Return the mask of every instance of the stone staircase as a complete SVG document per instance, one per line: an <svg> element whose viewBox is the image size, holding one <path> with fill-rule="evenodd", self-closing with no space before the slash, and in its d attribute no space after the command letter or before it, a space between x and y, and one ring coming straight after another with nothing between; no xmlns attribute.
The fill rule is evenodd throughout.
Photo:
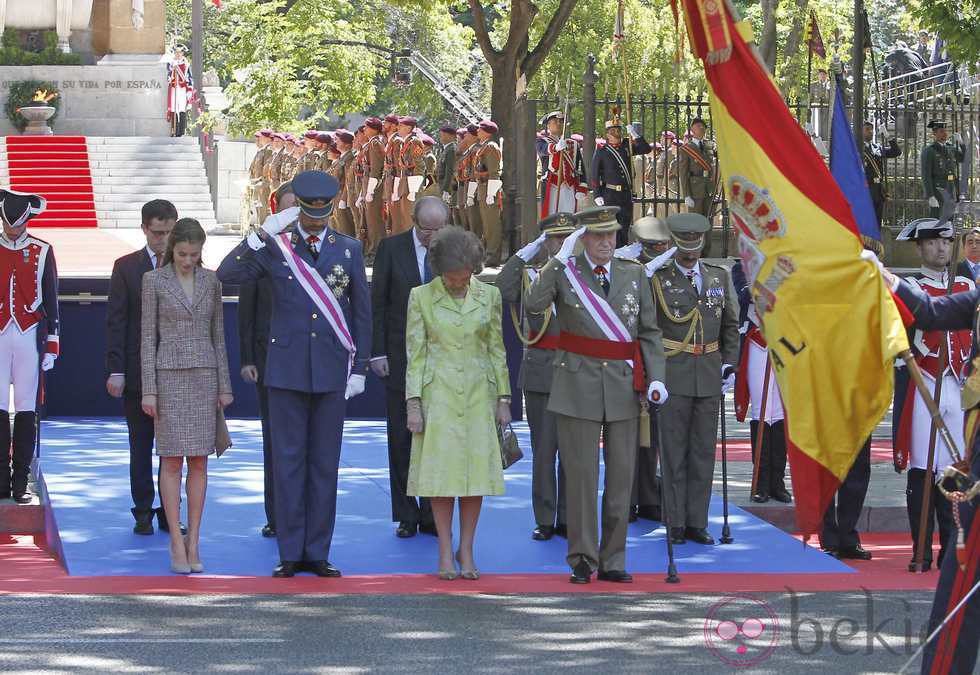
<svg viewBox="0 0 980 675"><path fill-rule="evenodd" d="M84 138L91 181L91 193L99 228L139 228L141 223L141 207L147 201L157 198L166 199L174 203L180 217L196 218L207 231L216 226L215 213L200 147L195 138L145 137L90 137ZM67 188L59 182L59 173L47 170L64 160L63 153L46 161L42 152L34 155L38 170L31 170L30 188L41 194L58 194ZM0 185L10 185L12 178L17 183L16 168L12 170L5 145L0 155ZM53 153L58 145L56 136L47 138Z"/></svg>

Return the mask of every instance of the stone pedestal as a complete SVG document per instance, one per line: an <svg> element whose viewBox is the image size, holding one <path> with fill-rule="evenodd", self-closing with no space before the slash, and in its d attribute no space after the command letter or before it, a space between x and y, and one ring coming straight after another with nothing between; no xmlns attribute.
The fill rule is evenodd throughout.
<svg viewBox="0 0 980 675"><path fill-rule="evenodd" d="M105 54L163 54L165 50L165 0L144 0L143 27L139 31L134 27L132 17L132 0L94 0L92 12L92 44L95 52Z"/></svg>
<svg viewBox="0 0 980 675"><path fill-rule="evenodd" d="M19 114L29 121L23 135L53 135L52 129L48 126L47 121L55 114L55 107L44 105L21 106Z"/></svg>

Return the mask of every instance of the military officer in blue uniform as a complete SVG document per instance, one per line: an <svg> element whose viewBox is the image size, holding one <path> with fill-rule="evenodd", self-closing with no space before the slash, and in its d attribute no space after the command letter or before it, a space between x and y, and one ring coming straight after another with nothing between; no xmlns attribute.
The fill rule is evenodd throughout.
<svg viewBox="0 0 980 675"><path fill-rule="evenodd" d="M911 312L915 320L914 327L924 330L974 330L971 361L976 359L979 353L980 325L980 288L933 298L912 283L898 278L882 267L882 273L887 283ZM980 623L980 594L974 593L959 611L963 613L959 621L952 621L925 647L921 673L974 673L980 642L980 631L975 629ZM930 633L936 628L958 602L980 579L980 567L977 563L977 545L980 531L974 522L977 506L976 499L951 506L959 511L960 525L967 544L962 569L958 555L946 555L943 560L929 623ZM963 386L962 405L969 416L980 403L980 375L974 366ZM970 456L970 472L973 478L980 476L980 438L974 444L971 454L963 447L963 451Z"/></svg>
<svg viewBox="0 0 980 675"><path fill-rule="evenodd" d="M617 219L621 227L617 234L617 247L625 246L627 242L627 235L632 224L634 195L633 191L634 177L633 157L642 156L651 152L652 148L639 132L635 124L626 127L630 140L624 139L623 126L617 113L605 123L605 143L601 148L597 148L593 157L591 172L591 187L594 193L595 205L618 206Z"/></svg>
<svg viewBox="0 0 980 675"><path fill-rule="evenodd" d="M281 561L272 575L276 577L291 577L298 571L309 571L321 577L339 577L341 572L327 561L335 522L338 473L346 400L363 392L371 349L371 304L360 242L333 230L328 225L333 199L340 188L337 180L320 171L306 171L295 176L291 184L299 205L268 217L259 231L251 234L226 256L216 272L223 283L237 284L267 275L271 283L273 303L265 381L268 391L270 426L273 446L277 537Z"/></svg>

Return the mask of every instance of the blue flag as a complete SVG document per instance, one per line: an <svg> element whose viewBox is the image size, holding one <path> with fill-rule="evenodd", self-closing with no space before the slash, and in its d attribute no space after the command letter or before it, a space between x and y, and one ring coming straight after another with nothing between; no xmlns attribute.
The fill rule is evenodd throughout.
<svg viewBox="0 0 980 675"><path fill-rule="evenodd" d="M877 220L864 170L862 156L857 147L844 106L841 87L839 81L835 94L831 126L830 171L849 204L865 246L880 255L882 251L880 226Z"/></svg>

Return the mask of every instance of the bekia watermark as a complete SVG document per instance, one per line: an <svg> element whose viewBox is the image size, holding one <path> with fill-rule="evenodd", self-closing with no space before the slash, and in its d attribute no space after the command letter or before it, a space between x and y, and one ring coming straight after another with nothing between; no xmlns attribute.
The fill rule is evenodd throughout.
<svg viewBox="0 0 980 675"><path fill-rule="evenodd" d="M766 660L780 647L788 647L799 656L812 656L827 648L838 655L871 654L880 649L896 656L913 654L927 634L927 620L914 619L912 606L906 599L899 599L905 615L891 608L886 617L876 612L874 598L869 590L861 588L864 595L863 612L860 616L809 616L803 610L800 596L792 589L786 588L790 601L789 621L782 620L769 603L749 595L735 595L723 598L708 610L702 630L706 646L721 662L736 668L755 666ZM779 641L783 632L787 633L788 640Z"/></svg>

